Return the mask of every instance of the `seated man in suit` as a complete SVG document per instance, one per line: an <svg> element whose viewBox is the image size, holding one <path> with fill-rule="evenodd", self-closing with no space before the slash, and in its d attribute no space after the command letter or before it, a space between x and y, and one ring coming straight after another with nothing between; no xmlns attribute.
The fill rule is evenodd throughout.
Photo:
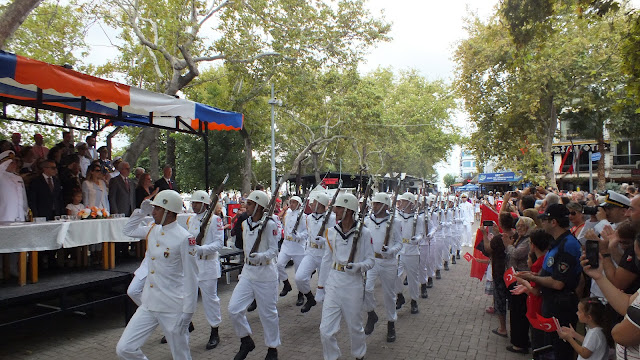
<svg viewBox="0 0 640 360"><path fill-rule="evenodd" d="M170 165L165 165L163 169L163 177L157 180L154 184L154 188L159 188L160 191L165 190L174 190L178 192L175 182L171 179L172 175L172 169Z"/></svg>
<svg viewBox="0 0 640 360"><path fill-rule="evenodd" d="M48 221L53 219L62 213L62 190L60 181L57 176L57 166L53 160L46 160L41 163L42 175L33 179L27 192L28 202L34 217L46 217Z"/></svg>
<svg viewBox="0 0 640 360"><path fill-rule="evenodd" d="M130 167L129 163L123 161L118 164L119 175L112 178L109 183L109 204L111 213L116 214L124 214L129 217L135 208L135 188L128 177L130 173Z"/></svg>

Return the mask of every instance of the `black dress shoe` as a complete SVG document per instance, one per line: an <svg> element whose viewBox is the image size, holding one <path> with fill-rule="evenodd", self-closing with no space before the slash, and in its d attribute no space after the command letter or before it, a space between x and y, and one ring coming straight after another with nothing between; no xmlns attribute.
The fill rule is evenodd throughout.
<svg viewBox="0 0 640 360"><path fill-rule="evenodd" d="M419 311L417 303L415 300L411 300L411 314L415 314L419 313Z"/></svg>
<svg viewBox="0 0 640 360"><path fill-rule="evenodd" d="M255 348L255 344L250 336L246 336L242 338L241 339L241 345L239 350L237 354L235 355L234 360L244 360L250 352L254 350Z"/></svg>
<svg viewBox="0 0 640 360"><path fill-rule="evenodd" d="M296 306L302 306L304 303L304 296L302 292L299 292L298 294L297 303L296 301Z"/></svg>
<svg viewBox="0 0 640 360"><path fill-rule="evenodd" d="M218 327L212 327L210 336L209 340L206 345L206 350L214 349L219 343Z"/></svg>
<svg viewBox="0 0 640 360"><path fill-rule="evenodd" d="M367 322L364 328L365 335L369 335L373 332L375 324L378 320L378 317L374 310L367 313L369 314L368 315Z"/></svg>
<svg viewBox="0 0 640 360"><path fill-rule="evenodd" d="M256 310L257 306L257 303L255 299L254 299L252 303L251 303L247 309L248 312L252 312L252 311Z"/></svg>
<svg viewBox="0 0 640 360"><path fill-rule="evenodd" d="M424 299L428 298L427 288L427 284L421 284L421 298L425 298Z"/></svg>
<svg viewBox="0 0 640 360"><path fill-rule="evenodd" d="M276 360L278 359L277 350L276 348L268 348L268 350L265 360Z"/></svg>
<svg viewBox="0 0 640 360"><path fill-rule="evenodd" d="M396 310L400 309L405 302L406 302L404 297L402 293L401 293L397 295L396 306Z"/></svg>
<svg viewBox="0 0 640 360"><path fill-rule="evenodd" d="M387 343L388 342L395 342L396 339L395 324L394 322L388 322Z"/></svg>
<svg viewBox="0 0 640 360"><path fill-rule="evenodd" d="M309 293L305 294L305 296L307 299L306 303L302 306L301 311L303 313L310 311L311 307L315 306L317 303L312 292L310 291Z"/></svg>
<svg viewBox="0 0 640 360"><path fill-rule="evenodd" d="M512 345L508 346L507 345L506 350L507 350L511 352L523 354L528 354L529 352L530 351L526 348L517 349Z"/></svg>
<svg viewBox="0 0 640 360"><path fill-rule="evenodd" d="M429 288L432 288L433 286L433 280L430 276L427 281L427 286L425 287Z"/></svg>
<svg viewBox="0 0 640 360"><path fill-rule="evenodd" d="M452 264L457 264L455 255L452 255L452 262L451 260Z"/></svg>
<svg viewBox="0 0 640 360"><path fill-rule="evenodd" d="M445 261L444 264L444 269L445 271L449 271L449 265L447 261Z"/></svg>
<svg viewBox="0 0 640 360"><path fill-rule="evenodd" d="M439 279L437 280L441 279L441 274L440 270L436 270L436 279Z"/></svg>
<svg viewBox="0 0 640 360"><path fill-rule="evenodd" d="M287 280L285 280L284 282L283 280L284 286L279 296L282 297L286 296L292 289L290 282Z"/></svg>
<svg viewBox="0 0 640 360"><path fill-rule="evenodd" d="M460 259L461 257L460 256L460 252L461 251L457 250L456 257L456 259Z"/></svg>

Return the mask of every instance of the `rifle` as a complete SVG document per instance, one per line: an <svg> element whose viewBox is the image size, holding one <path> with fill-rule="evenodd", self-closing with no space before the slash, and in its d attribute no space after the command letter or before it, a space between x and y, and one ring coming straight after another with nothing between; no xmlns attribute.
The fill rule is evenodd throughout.
<svg viewBox="0 0 640 360"><path fill-rule="evenodd" d="M200 247L208 231L210 224L211 217L219 200L219 195L223 190L226 183L229 177L229 174L226 175L222 182L216 190L212 197L210 201L209 207L206 211L201 221L200 230L196 238L196 242Z"/></svg>
<svg viewBox="0 0 640 360"><path fill-rule="evenodd" d="M399 177L398 180L395 193L393 198L391 207L389 210L389 219L387 223L386 231L383 246L387 247L389 243L392 227L393 224L395 219L396 211L396 207L397 199L400 187L401 180Z"/></svg>
<svg viewBox="0 0 640 360"><path fill-rule="evenodd" d="M292 235L294 235L297 233L297 229L304 214L309 201L311 191L311 187L307 190L307 195L303 204L299 204L303 207L300 208L300 212L297 217L296 222L292 231Z"/></svg>
<svg viewBox="0 0 640 360"><path fill-rule="evenodd" d="M351 250L348 259L347 263L353 263L357 249L358 241L364 225L364 218L366 215L367 200L368 200L371 190L373 182L373 176L370 176L368 184L364 194L364 200L360 208L358 215L358 219L359 223L354 234Z"/></svg>
<svg viewBox="0 0 640 360"><path fill-rule="evenodd" d="M428 198L427 200L426 191L426 187L423 181L423 187L421 191L421 195L423 196L424 218L425 237L426 236L427 236L429 232L429 223L428 218L430 218L429 210L427 204Z"/></svg>
<svg viewBox="0 0 640 360"><path fill-rule="evenodd" d="M328 222L337 197L340 191L342 184L342 179L340 179L339 182L338 187L331 201L331 203L325 213L325 216L322 223L318 233L316 237L322 237L324 233L326 226Z"/></svg>
<svg viewBox="0 0 640 360"><path fill-rule="evenodd" d="M284 176L281 176L276 186L266 210L264 209L263 215L260 221L260 227L258 231L258 235L256 240L253 245L249 254L253 254L253 253L257 252L259 246L261 241L261 237L265 228L269 218L271 218L275 209L276 201L278 194L280 188L284 180Z"/></svg>

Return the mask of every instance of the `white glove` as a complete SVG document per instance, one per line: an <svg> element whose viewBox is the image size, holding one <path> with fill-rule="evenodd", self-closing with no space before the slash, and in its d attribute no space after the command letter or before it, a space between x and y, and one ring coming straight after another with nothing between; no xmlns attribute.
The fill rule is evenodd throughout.
<svg viewBox="0 0 640 360"><path fill-rule="evenodd" d="M320 246L324 244L325 240L325 238L321 236L316 236L316 237L312 239L312 242Z"/></svg>
<svg viewBox="0 0 640 360"><path fill-rule="evenodd" d="M260 253L256 252L257 253L251 253L249 256L249 262L255 265L256 265L263 263L265 259L266 261L266 256L264 253Z"/></svg>
<svg viewBox="0 0 640 360"><path fill-rule="evenodd" d="M421 238L422 237L417 236L413 236L410 240L410 244L413 245L417 245L419 242Z"/></svg>
<svg viewBox="0 0 640 360"><path fill-rule="evenodd" d="M150 215L153 210L153 205L151 204L151 200L147 199L142 202L140 207L141 213L147 216Z"/></svg>
<svg viewBox="0 0 640 360"><path fill-rule="evenodd" d="M176 324L176 331L179 333L186 333L187 331L193 315L193 313L182 313L178 320Z"/></svg>
<svg viewBox="0 0 640 360"><path fill-rule="evenodd" d="M320 303L323 302L325 295L325 293L324 288L318 288L315 296L315 300Z"/></svg>
<svg viewBox="0 0 640 360"><path fill-rule="evenodd" d="M201 246L200 245L196 245L196 256L201 256L203 255L203 251Z"/></svg>
<svg viewBox="0 0 640 360"><path fill-rule="evenodd" d="M361 274L362 272L363 267L361 263L349 263L345 268L345 272L352 274Z"/></svg>
<svg viewBox="0 0 640 360"><path fill-rule="evenodd" d="M387 259L395 257L396 253L397 252L393 249L383 245L382 249L381 250L381 254L383 257L383 258Z"/></svg>

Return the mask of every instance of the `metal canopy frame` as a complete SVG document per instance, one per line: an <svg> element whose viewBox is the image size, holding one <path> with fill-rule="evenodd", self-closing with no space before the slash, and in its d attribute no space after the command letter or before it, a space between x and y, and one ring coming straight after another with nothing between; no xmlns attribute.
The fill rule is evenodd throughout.
<svg viewBox="0 0 640 360"><path fill-rule="evenodd" d="M205 143L205 155L204 159L205 175L205 187L207 191L210 188L209 183L209 158L208 129L207 124L203 121L199 120L199 128L195 129L180 117L175 117L175 127L170 127L154 123L154 112L149 112L148 117L149 123L142 123L130 120L123 116L123 110L121 106L118 107L116 116L86 111L87 98L83 96L78 98L62 99L49 99L45 98L42 89L37 87L37 96L35 100L27 100L17 99L0 95L0 101L2 104L2 111L0 114L0 120L7 121L15 121L39 125L82 131L88 131L94 134L101 132L108 126L112 126L107 122L112 121L122 122L141 127L151 127L166 130L174 131L199 136L203 138ZM35 109L34 120L10 117L7 110L7 105L13 105L31 108ZM59 124L41 121L40 117L39 110L44 110L56 112L62 115L63 123ZM84 128L69 125L66 120L68 115L73 115L86 118L88 127ZM63 103L78 102L79 101L82 109L78 110L55 105L55 103ZM111 145L110 140L112 136L119 132L121 127L119 125L113 132L108 135L108 150L111 154ZM181 128L181 125L187 128L188 129Z"/></svg>

